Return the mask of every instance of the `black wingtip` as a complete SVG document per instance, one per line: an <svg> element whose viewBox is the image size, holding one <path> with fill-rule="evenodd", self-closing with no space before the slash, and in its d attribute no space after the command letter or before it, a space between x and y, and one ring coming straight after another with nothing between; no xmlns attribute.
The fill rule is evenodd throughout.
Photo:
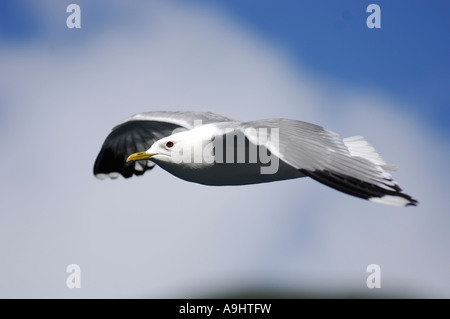
<svg viewBox="0 0 450 319"><path fill-rule="evenodd" d="M299 170L304 174L312 178L321 183L336 189L347 194L375 202L399 206L417 206L419 202L410 196L410 195L403 193L401 188L397 185L389 186L391 189L384 188L377 185L362 181L353 177L344 175L326 170L320 170L310 171L303 169ZM392 201L393 198L401 198L407 202ZM391 200L387 200L388 197Z"/></svg>
<svg viewBox="0 0 450 319"><path fill-rule="evenodd" d="M138 176L143 174L154 167L151 162L145 160L129 163L126 162L127 157L133 153L146 151L155 141L171 133L180 126L175 124L150 121L140 121L136 120L123 123L115 127L106 138L96 159L93 169L94 175L104 174L109 177L111 173L117 173L121 175L125 178L129 178L134 175Z"/></svg>
<svg viewBox="0 0 450 319"><path fill-rule="evenodd" d="M406 195L410 197L409 198L410 202L404 206L408 206L417 207L419 203L419 202L411 197L412 196Z"/></svg>

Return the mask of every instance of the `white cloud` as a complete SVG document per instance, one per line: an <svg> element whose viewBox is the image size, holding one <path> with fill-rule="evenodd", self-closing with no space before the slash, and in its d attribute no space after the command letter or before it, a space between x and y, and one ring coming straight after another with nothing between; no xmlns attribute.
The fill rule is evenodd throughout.
<svg viewBox="0 0 450 319"><path fill-rule="evenodd" d="M449 150L420 120L399 109L392 98L335 84L295 68L285 54L211 9L175 4L142 4L125 12L126 20L137 14L130 24L113 27L110 21L122 18L117 2L108 2L111 15L97 33L77 46L60 39L66 33L56 31L53 46L34 44L25 51L17 48L2 49L0 60L5 61L0 78L6 103L5 120L1 139L5 154L2 158L1 195L5 211L0 218L0 251L5 260L1 267L1 297L177 297L257 283L299 289L306 287L334 291L365 290L365 267L371 263L380 263L383 273L383 291L419 295L449 296L448 275L449 258L445 252L450 240L448 233L449 219L445 210L446 184L443 169ZM102 142L113 125L134 113L152 110L197 110L210 111L244 120L269 117L287 117L319 123L344 135L364 135L379 151L387 161L399 165L400 170L393 175L405 189L420 200L419 208L401 209L377 205L347 196L307 179L241 187L207 187L182 181L157 168L140 178L101 182L92 177L92 166ZM73 262L82 267L82 288L76 292L65 287L65 267Z"/></svg>

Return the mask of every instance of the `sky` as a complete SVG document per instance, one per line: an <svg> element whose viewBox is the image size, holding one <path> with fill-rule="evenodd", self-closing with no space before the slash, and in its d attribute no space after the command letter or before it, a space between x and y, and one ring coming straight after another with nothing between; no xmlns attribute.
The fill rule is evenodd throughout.
<svg viewBox="0 0 450 319"><path fill-rule="evenodd" d="M323 295L354 293L372 296L450 297L449 218L446 199L448 193L446 165L449 154L448 131L449 74L448 41L442 41L449 28L444 15L448 4L441 0L428 5L423 1L380 1L382 29L368 29L365 23L367 2L347 1L300 2L296 1L132 1L132 5L119 1L3 1L0 5L0 138L2 147L0 193L3 210L0 215L0 298L150 298L207 296L253 288ZM407 193L420 200L418 208L396 208L368 202L341 193L306 178L266 184L234 187L209 187L183 181L156 167L139 178L98 181L92 174L93 163L105 137L115 124L135 113L160 110L209 111L245 121L273 117L297 119L319 124L344 136L362 135L372 143L387 162L400 166L393 176ZM72 2L81 6L81 29L67 29L67 7ZM381 266L381 289L367 289L367 266L374 263ZM81 288L69 289L66 285L68 264L78 264L81 269Z"/></svg>
<svg viewBox="0 0 450 319"><path fill-rule="evenodd" d="M430 4L422 0L404 1L357 1L352 0L332 1L258 1L257 6L255 1L210 1L198 0L201 4L215 6L224 10L254 32L281 47L292 55L296 61L309 70L337 81L344 81L353 87L377 89L395 95L400 95L406 102L404 108L417 114L431 125L437 125L444 135L448 137L449 129L448 124L450 97L448 86L450 79L450 63L447 58L450 53L450 43L444 39L450 31L447 14L450 4L443 0L434 1ZM374 30L364 27L369 13L365 14L367 6L373 2L380 6L382 13L381 29Z"/></svg>

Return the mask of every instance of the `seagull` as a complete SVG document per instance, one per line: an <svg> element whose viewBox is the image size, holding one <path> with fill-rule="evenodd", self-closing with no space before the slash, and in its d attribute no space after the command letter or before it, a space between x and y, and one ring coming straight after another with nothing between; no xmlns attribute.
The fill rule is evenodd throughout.
<svg viewBox="0 0 450 319"><path fill-rule="evenodd" d="M386 170L395 171L397 166L387 164L372 146L361 135L345 138L320 126L302 121L289 119L268 119L243 122L209 112L175 112L161 111L135 114L116 125L106 138L96 159L93 170L94 175L100 179L110 178L114 179L121 175L126 178L142 175L156 164L168 172L184 180L210 186L245 185L308 177L337 190L372 202L398 206L416 206L418 202L402 190Z"/></svg>

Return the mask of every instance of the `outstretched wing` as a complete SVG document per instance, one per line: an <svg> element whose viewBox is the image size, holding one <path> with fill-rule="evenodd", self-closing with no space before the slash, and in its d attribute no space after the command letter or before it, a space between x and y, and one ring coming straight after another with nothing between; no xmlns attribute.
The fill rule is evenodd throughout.
<svg viewBox="0 0 450 319"><path fill-rule="evenodd" d="M94 175L101 179L106 177L117 178L120 173L123 177L128 178L134 175L142 175L148 170L154 167L154 163L146 160L128 163L126 163L126 158L131 154L148 150L154 142L162 138L173 134L174 130L180 131L192 129L196 126L212 123L232 120L226 117L212 113L196 112L148 112L134 115L115 126L105 140L95 162L93 170Z"/></svg>
<svg viewBox="0 0 450 319"><path fill-rule="evenodd" d="M339 135L316 125L300 121L285 119L270 119L243 123L243 129L247 136L252 142L257 143L257 137L258 128L268 128L269 135L275 128L279 133L279 143L269 143L265 145L282 160L306 175L326 185L351 195L377 202L400 206L416 205L417 201L405 193L385 170L395 168L385 163L372 146L361 137L355 137L344 139ZM272 140L270 135L268 140Z"/></svg>

